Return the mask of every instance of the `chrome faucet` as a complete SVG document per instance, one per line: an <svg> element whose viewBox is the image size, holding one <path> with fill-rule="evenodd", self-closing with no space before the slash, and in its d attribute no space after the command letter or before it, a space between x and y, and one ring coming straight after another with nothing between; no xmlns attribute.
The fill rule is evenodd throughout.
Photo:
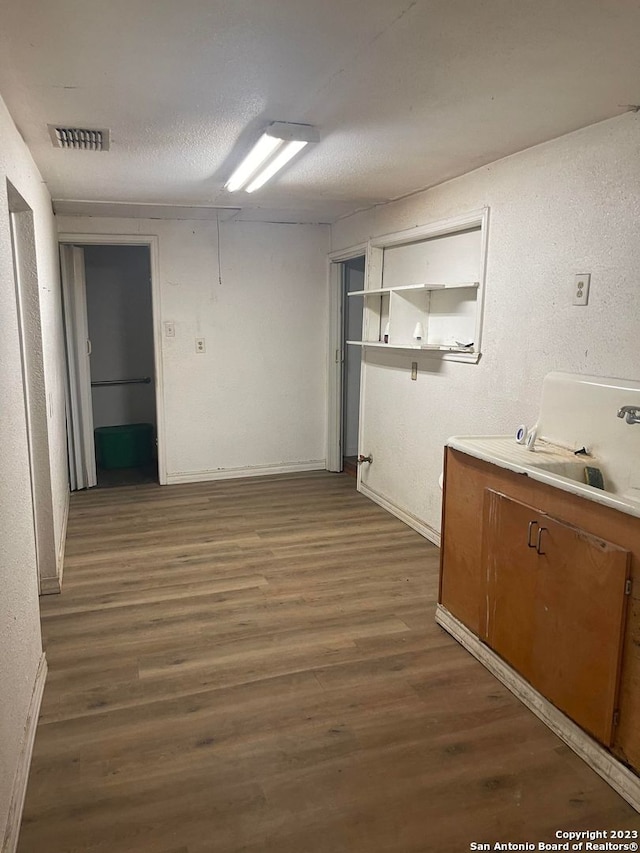
<svg viewBox="0 0 640 853"><path fill-rule="evenodd" d="M640 406L625 405L620 408L617 414L618 418L625 418L627 424L640 424Z"/></svg>

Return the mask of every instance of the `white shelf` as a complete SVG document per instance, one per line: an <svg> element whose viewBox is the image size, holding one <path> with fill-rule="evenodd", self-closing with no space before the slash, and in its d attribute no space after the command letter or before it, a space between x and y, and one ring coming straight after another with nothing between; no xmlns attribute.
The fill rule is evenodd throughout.
<svg viewBox="0 0 640 853"><path fill-rule="evenodd" d="M432 351L451 352L475 354L475 347L465 347L453 345L398 345L390 344L378 341L354 341L348 340L346 343L350 345L398 350L417 351Z"/></svg>
<svg viewBox="0 0 640 853"><path fill-rule="evenodd" d="M369 350L370 357L386 348L397 355L421 353L424 358L476 363L481 359L486 242L487 208L455 219L380 237L369 241L367 253L365 288L347 295L362 297L363 323L361 340L349 340L349 344ZM473 346L460 346L455 342L472 342Z"/></svg>
<svg viewBox="0 0 640 853"><path fill-rule="evenodd" d="M429 291L460 288L479 288L479 282L462 282L464 283L432 284L425 284L405 285L394 287L368 289L348 292L347 296L365 296L381 295L406 291Z"/></svg>
<svg viewBox="0 0 640 853"><path fill-rule="evenodd" d="M424 358L437 358L446 361L474 363L478 363L481 357L480 353L472 348L453 347L433 345L419 346L386 344L382 342L352 341L347 341L348 344L374 350L386 350L400 354L404 353L415 358L419 354Z"/></svg>

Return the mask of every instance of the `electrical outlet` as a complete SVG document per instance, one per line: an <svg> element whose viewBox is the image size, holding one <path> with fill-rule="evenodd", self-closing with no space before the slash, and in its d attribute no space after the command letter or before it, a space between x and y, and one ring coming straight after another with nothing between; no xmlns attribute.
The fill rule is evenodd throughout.
<svg viewBox="0 0 640 853"><path fill-rule="evenodd" d="M418 363L416 362L412 362L411 369L411 380L417 380Z"/></svg>
<svg viewBox="0 0 640 853"><path fill-rule="evenodd" d="M203 338L195 338L195 349L196 353L201 354L206 352L205 339Z"/></svg>
<svg viewBox="0 0 640 853"><path fill-rule="evenodd" d="M175 324L169 321L165 321L164 323L165 337L175 337Z"/></svg>
<svg viewBox="0 0 640 853"><path fill-rule="evenodd" d="M586 306L588 302L590 283L590 274L575 274L574 284L573 305Z"/></svg>

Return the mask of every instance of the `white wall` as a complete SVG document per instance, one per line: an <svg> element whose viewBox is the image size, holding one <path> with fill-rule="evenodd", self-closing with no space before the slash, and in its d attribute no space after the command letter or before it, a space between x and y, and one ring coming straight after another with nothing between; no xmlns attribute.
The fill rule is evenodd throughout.
<svg viewBox="0 0 640 853"><path fill-rule="evenodd" d="M430 190L341 220L332 229L333 252L358 244L371 237L424 224L490 206L483 356L478 365L446 362L421 354L418 381L410 381L409 366L416 357L368 351L364 380L364 453L373 452L375 463L363 472L363 483L434 532L439 531L441 495L436 481L442 466L442 446L450 434L510 433L520 421L531 423L536 419L543 375L552 370L638 378L640 368L640 117L628 114L528 150ZM571 305L573 275L582 272L591 272L591 294L588 308Z"/></svg>
<svg viewBox="0 0 640 853"><path fill-rule="evenodd" d="M85 271L88 323L91 351L90 364L92 381L149 377L154 378L154 349L149 248L142 246L90 246L85 248ZM148 384L97 386L92 388L93 419L95 427L137 423L156 423L155 387L153 381Z"/></svg>
<svg viewBox="0 0 640 853"><path fill-rule="evenodd" d="M329 249L329 231L327 226L221 222L221 252L218 256L216 222L59 217L60 233L158 235L161 321L175 323L175 337L162 336L160 343L164 376L164 415L166 434L166 459L169 483L287 469L325 467L325 394L327 315L326 257ZM196 354L195 337L205 337L206 353Z"/></svg>
<svg viewBox="0 0 640 853"><path fill-rule="evenodd" d="M62 362L63 346L61 332L57 249L50 197L32 160L4 105L0 99L0 304L2 331L0 338L0 437L3 461L0 482L0 517L2 545L0 574L0 840L4 835L10 796L22 743L27 712L42 651L39 618L34 535L25 416L6 182L10 181L33 211L35 230L49 436L56 544L60 547L64 513L68 494Z"/></svg>

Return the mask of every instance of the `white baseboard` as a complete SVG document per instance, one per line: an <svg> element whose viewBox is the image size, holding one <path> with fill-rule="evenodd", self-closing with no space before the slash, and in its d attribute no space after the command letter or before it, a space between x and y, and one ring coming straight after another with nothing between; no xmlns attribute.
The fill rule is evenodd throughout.
<svg viewBox="0 0 640 853"><path fill-rule="evenodd" d="M44 652L39 662L25 725L18 763L14 777L5 833L1 849L2 853L15 853L17 846L24 805L36 731L45 684L47 672L47 664Z"/></svg>
<svg viewBox="0 0 640 853"><path fill-rule="evenodd" d="M252 477L315 471L320 470L326 470L326 463L324 459L297 463L256 466L173 473L167 474L167 484L169 485Z"/></svg>
<svg viewBox="0 0 640 853"><path fill-rule="evenodd" d="M440 533L422 521L412 514L399 507L373 490L364 483L360 482L359 487L359 491L364 495L396 517L434 544L439 547L441 539Z"/></svg>
<svg viewBox="0 0 640 853"><path fill-rule="evenodd" d="M61 582L61 578L56 577L54 578L41 578L40 583L40 596L55 594L60 594L62 589Z"/></svg>
<svg viewBox="0 0 640 853"><path fill-rule="evenodd" d="M438 605L436 612L436 622L448 632L498 679L636 810L640 812L640 777L626 767L537 691L476 636L442 606Z"/></svg>

